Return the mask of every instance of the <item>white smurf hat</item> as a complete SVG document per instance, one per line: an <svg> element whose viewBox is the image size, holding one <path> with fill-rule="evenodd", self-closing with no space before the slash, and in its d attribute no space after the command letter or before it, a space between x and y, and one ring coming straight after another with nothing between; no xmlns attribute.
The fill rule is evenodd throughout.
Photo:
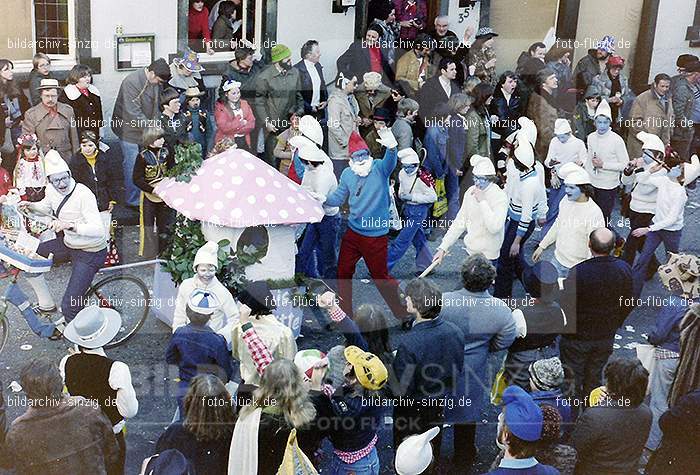
<svg viewBox="0 0 700 475"><path fill-rule="evenodd" d="M398 157L402 165L415 164L420 163L419 157L415 151L411 148L404 148L398 152Z"/></svg>
<svg viewBox="0 0 700 475"><path fill-rule="evenodd" d="M207 241L197 252L193 264L193 269L196 271L197 266L201 264L209 264L214 265L218 270L218 258L217 256L219 247L217 242L212 241Z"/></svg>
<svg viewBox="0 0 700 475"><path fill-rule="evenodd" d="M470 159L470 164L472 167L472 171L473 175L478 176L486 176L495 175L496 171L492 161L490 158L474 154Z"/></svg>
<svg viewBox="0 0 700 475"><path fill-rule="evenodd" d="M433 459L432 447L429 442L436 437L440 431L440 427L434 427L426 432L408 437L399 445L396 451L395 464L396 473L399 475L418 475L423 473L428 467Z"/></svg>
<svg viewBox="0 0 700 475"><path fill-rule="evenodd" d="M642 142L642 149L645 149L657 151L665 153L665 147L661 139L656 135L641 131L635 136Z"/></svg>
<svg viewBox="0 0 700 475"><path fill-rule="evenodd" d="M57 151L52 149L48 151L44 157L44 164L45 172L47 176L64 172L70 172L68 165L65 161Z"/></svg>
<svg viewBox="0 0 700 475"><path fill-rule="evenodd" d="M587 171L578 165L572 162L570 162L561 166L557 174L564 179L564 183L568 185L572 185L591 184L590 176Z"/></svg>
<svg viewBox="0 0 700 475"><path fill-rule="evenodd" d="M561 118L555 120L554 133L556 135L561 135L572 132L571 126L568 120Z"/></svg>

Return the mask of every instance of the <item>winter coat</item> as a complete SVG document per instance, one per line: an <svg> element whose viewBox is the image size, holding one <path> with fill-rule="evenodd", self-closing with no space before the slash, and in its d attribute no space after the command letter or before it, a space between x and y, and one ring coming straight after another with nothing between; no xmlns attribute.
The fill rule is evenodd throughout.
<svg viewBox="0 0 700 475"><path fill-rule="evenodd" d="M694 126L692 119L695 98L694 93L694 86L690 84L686 77L680 75L672 84L670 92L673 100L673 110L675 118L675 123L672 132L672 139L678 141L687 141L692 139L694 134Z"/></svg>
<svg viewBox="0 0 700 475"><path fill-rule="evenodd" d="M423 79L426 81L434 75L435 71L434 66L430 64L430 58L427 54L422 60L417 57L414 51L408 51L396 62L396 82L400 83L409 97L415 98L422 84L420 80L420 67L425 62Z"/></svg>
<svg viewBox="0 0 700 475"><path fill-rule="evenodd" d="M88 91L88 95L83 95L76 85L68 84L61 92L58 100L72 107L74 111L78 135L84 130L92 130L99 138L100 134L100 128L104 125L102 107L100 94L95 86L89 84Z"/></svg>
<svg viewBox="0 0 700 475"><path fill-rule="evenodd" d="M106 475L109 467L117 462L119 449L111 423L99 407L78 396L62 399L59 403L45 407L31 407L23 414L13 421L7 434L5 447L0 455L0 466L15 469L17 475L61 475L65 474L86 475Z"/></svg>
<svg viewBox="0 0 700 475"><path fill-rule="evenodd" d="M441 84L439 74L428 79L418 93L417 98L419 105L419 115L425 120L429 120L434 119L434 111L437 105L441 103L447 103L450 97L462 91L457 81L453 80L451 82L450 96L447 95Z"/></svg>
<svg viewBox="0 0 700 475"><path fill-rule="evenodd" d="M536 159L543 161L547 155L548 147L554 135L554 127L556 119L560 117L559 112L553 103L553 97L545 91L535 92L530 96L527 109L527 116L532 119L537 127L537 137L535 147L535 155Z"/></svg>
<svg viewBox="0 0 700 475"><path fill-rule="evenodd" d="M452 114L447 122L448 139L447 146L447 163L455 171L460 170L465 171L469 164L468 158L466 155L466 141L467 135L466 130L468 127L466 117L458 114Z"/></svg>
<svg viewBox="0 0 700 475"><path fill-rule="evenodd" d="M585 101L580 101L575 107L572 123L573 134L585 143L587 142L587 139L590 134L596 131L596 128L594 122L594 118L588 114L587 106Z"/></svg>
<svg viewBox="0 0 700 475"><path fill-rule="evenodd" d="M214 115L216 123L217 129L215 137L215 144L225 138L233 138L241 135L245 136L246 143L250 146L251 142L250 134L255 128L256 124L256 120L252 110L246 100L240 100L240 107L241 115L234 113L228 103L216 102ZM244 125L241 120L247 120Z"/></svg>
<svg viewBox="0 0 700 475"><path fill-rule="evenodd" d="M333 159L338 159L347 160L349 157L348 148L348 144L350 136L353 131L358 131L356 120L358 116L359 106L354 96L348 95L342 90L334 88L329 97L328 102L328 140L329 156Z"/></svg>
<svg viewBox="0 0 700 475"><path fill-rule="evenodd" d="M494 132L500 136L501 141L517 130L517 119L522 116L524 112L523 107L523 103L517 91L514 91L508 103L500 88L494 94L493 99L489 107L490 114L498 117L498 121L491 127Z"/></svg>
<svg viewBox="0 0 700 475"><path fill-rule="evenodd" d="M619 110L617 119L620 126L623 120L627 118L636 96L629 85L628 79L624 74L620 73L619 77L621 89L621 97L623 101L622 105ZM606 68L606 71L594 77L591 84L599 91L602 99L609 101L611 95L612 83L612 79L610 78ZM610 103L612 109L614 104Z"/></svg>
<svg viewBox="0 0 700 475"><path fill-rule="evenodd" d="M408 0L393 0L396 16L396 22L400 23L401 21L415 19L423 25L423 30L427 25L428 14L426 0L414 0L417 6L415 15L411 15L405 10L408 4ZM414 27L404 28L406 27L401 27L400 34L400 38L411 40L415 39L418 33L418 29Z"/></svg>
<svg viewBox="0 0 700 475"><path fill-rule="evenodd" d="M222 51L229 51L232 49L230 45L230 40L234 38L238 39L242 38L242 25L234 32L231 20L220 15L214 23L212 29L212 33L211 35L217 50Z"/></svg>
<svg viewBox="0 0 700 475"><path fill-rule="evenodd" d="M668 102L666 111L661 105L657 95L652 87L638 96L633 103L629 116L629 120L630 124L627 144L629 157L641 157L642 143L636 137L639 131L643 131L652 134L657 135L666 146L670 143L671 132L673 121L673 102L669 94L667 94Z"/></svg>
<svg viewBox="0 0 700 475"><path fill-rule="evenodd" d="M493 48L484 48L486 49L479 48L478 50L472 49L470 52L470 64L475 66L475 76L479 78L483 82L495 86L497 82L496 70L495 66L488 68L484 65L497 57Z"/></svg>
<svg viewBox="0 0 700 475"><path fill-rule="evenodd" d="M166 450L173 449L180 451L192 465L195 471L193 475L220 474L226 473L228 464L231 439L230 435L218 440L199 441L195 436L183 426L180 421L169 426L159 438L156 444L156 453L161 453Z"/></svg>
<svg viewBox="0 0 700 475"><path fill-rule="evenodd" d="M478 111L471 107L466 114L467 124L466 137L465 156L468 161L475 153L492 159L491 148L491 134L490 119L486 110Z"/></svg>
<svg viewBox="0 0 700 475"><path fill-rule="evenodd" d="M351 44L347 50L338 58L336 64L338 72L343 73L346 78L350 79L356 76L359 82L365 73L371 71L371 63L369 49L363 46L365 39L357 40ZM382 74L383 83L390 84L394 83L395 74L389 60L389 54L387 49L383 48L381 50L382 62L382 71L377 71Z"/></svg>
<svg viewBox="0 0 700 475"><path fill-rule="evenodd" d="M130 73L122 82L113 110L111 126L113 131L121 140L136 144L141 144L144 129L149 123L153 126L160 115L160 96L162 89L161 85L152 84L147 81L145 68Z"/></svg>
<svg viewBox="0 0 700 475"><path fill-rule="evenodd" d="M72 107L59 102L56 107L58 112L54 117L50 114L48 109L41 103L28 110L25 114L22 129L22 134L36 134L38 138L43 152L45 153L52 149L57 150L64 160L68 160L80 147L76 125L75 116Z"/></svg>
<svg viewBox="0 0 700 475"><path fill-rule="evenodd" d="M484 401L485 394L484 385L487 380L487 365L489 353L504 350L512 344L516 336L515 322L510 309L504 302L491 296L488 292L476 293L462 289L454 292L442 293L442 310L438 318L457 326L464 337L464 371L460 376L453 395L455 402L453 409L444 411L446 422L460 423L480 421L480 414ZM463 397L472 404L468 407L458 401Z"/></svg>
<svg viewBox="0 0 700 475"><path fill-rule="evenodd" d="M384 107L386 101L391 98L391 89L384 84L380 84L374 95L370 97L363 83L355 89L354 95L357 101L360 111L359 115L364 118L371 118L375 109L379 107Z"/></svg>
<svg viewBox="0 0 700 475"><path fill-rule="evenodd" d="M97 199L97 205L100 212L107 210L110 202L121 202L121 198L119 192L123 185L123 175L122 171L119 167L115 167L106 156L104 152L98 151L94 170L90 165L82 153L79 152L72 156L68 164L72 175L76 182L81 183L90 189Z"/></svg>
<svg viewBox="0 0 700 475"><path fill-rule="evenodd" d="M414 137L412 125L406 119L402 117L398 117L392 126L391 129L397 141L399 150L407 148L413 148L414 142L413 144Z"/></svg>
<svg viewBox="0 0 700 475"><path fill-rule="evenodd" d="M231 61L228 66L222 77L222 86L228 80L233 80L241 83L241 99L248 101L250 105L255 100L256 92L256 85L257 77L263 70L265 66L261 61L254 61L249 71L234 68L231 64L235 61Z"/></svg>
<svg viewBox="0 0 700 475"><path fill-rule="evenodd" d="M427 153L424 166L434 177L439 179L444 178L447 172L447 153L448 131L446 127L442 126L432 126L427 128L424 140L424 145Z"/></svg>
<svg viewBox="0 0 700 475"><path fill-rule="evenodd" d="M310 74L308 71L307 66L303 59L293 66L299 71L301 82L301 91L304 101L304 114L314 114L311 104L313 96L313 86ZM320 91L319 102L326 102L328 98L328 91L323 73L323 66L319 63L314 64L320 79Z"/></svg>
<svg viewBox="0 0 700 475"><path fill-rule="evenodd" d="M256 77L256 93L254 107L256 117L260 122L260 127L265 127L267 122L276 126L278 130L284 130L292 114L302 115L304 110L304 101L301 91L301 79L298 69L292 68L284 74L278 70L276 65L272 64L266 68Z"/></svg>
<svg viewBox="0 0 700 475"><path fill-rule="evenodd" d="M187 106L182 113L183 117L187 124L188 137L192 142L199 143L202 148L202 157L206 159L212 134L211 114L202 108L192 110Z"/></svg>
<svg viewBox="0 0 700 475"><path fill-rule="evenodd" d="M590 84L591 85L594 77L598 76L601 72L600 63L596 57L595 57L597 49L589 49L588 54L579 60L573 72L575 86L579 94L581 98Z"/></svg>

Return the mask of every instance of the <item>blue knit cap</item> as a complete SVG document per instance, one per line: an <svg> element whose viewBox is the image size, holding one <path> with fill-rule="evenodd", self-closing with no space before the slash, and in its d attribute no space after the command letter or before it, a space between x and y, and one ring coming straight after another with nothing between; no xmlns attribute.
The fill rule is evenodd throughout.
<svg viewBox="0 0 700 475"><path fill-rule="evenodd" d="M519 386L511 385L504 390L502 398L502 403L505 407L505 422L510 432L520 439L532 442L539 440L542 432L543 418L542 412L540 408L533 400L530 394L525 391Z"/></svg>

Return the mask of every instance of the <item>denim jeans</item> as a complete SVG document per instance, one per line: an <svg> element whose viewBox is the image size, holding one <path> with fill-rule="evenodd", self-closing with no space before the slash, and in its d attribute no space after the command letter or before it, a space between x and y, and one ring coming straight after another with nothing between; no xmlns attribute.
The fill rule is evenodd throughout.
<svg viewBox="0 0 700 475"><path fill-rule="evenodd" d="M607 228L612 228L611 222L610 222L613 209L614 208L618 190L617 187L610 190L595 188L595 193L593 199L595 203L599 206L603 214L606 225Z"/></svg>
<svg viewBox="0 0 700 475"><path fill-rule="evenodd" d="M99 251L91 252L67 248L61 234L55 239L41 243L36 250L37 254L47 257L50 253L54 253L54 260L59 262L69 260L72 264L71 275L61 303L61 311L65 319L66 323L70 322L85 305L84 295L90 286L97 271L103 266L107 252L107 247Z"/></svg>
<svg viewBox="0 0 700 475"><path fill-rule="evenodd" d="M460 208L461 201L460 200L460 187L459 178L452 168L448 167L446 176L445 177L445 186L448 205L448 210L446 214L446 218L448 221L448 227L456 217Z"/></svg>
<svg viewBox="0 0 700 475"><path fill-rule="evenodd" d="M17 307L30 328L37 336L44 338L51 336L55 328L54 324L48 321L39 318L34 310L31 306L27 297L17 284L14 283L9 285L5 295L8 301Z"/></svg>
<svg viewBox="0 0 700 475"><path fill-rule="evenodd" d="M314 278L320 277L326 280L331 280L336 278L337 274L337 249L336 244L339 231L341 218L337 213L335 216L324 216L320 222L308 224L297 256L296 265L297 271Z"/></svg>
<svg viewBox="0 0 700 475"><path fill-rule="evenodd" d="M566 195L565 186L563 184L557 189L551 188L548 192L548 212L546 218L546 222L542 230L543 235L547 233L554 223L559 214L559 205L561 201Z"/></svg>
<svg viewBox="0 0 700 475"><path fill-rule="evenodd" d="M678 357L668 359L656 359L654 369L650 377L650 401L649 406L652 413L652 423L648 438L645 447L651 450L656 450L661 442L662 432L659 426L659 420L661 416L668 408L668 404L667 397L675 376L679 361Z"/></svg>
<svg viewBox="0 0 700 475"><path fill-rule="evenodd" d="M139 145L137 144L121 140L120 145L123 159L122 163L124 176L125 200L125 203L130 206L138 207L140 199L140 191L133 182L133 172L136 160L139 153Z"/></svg>
<svg viewBox="0 0 700 475"><path fill-rule="evenodd" d="M535 227L535 220L531 221L527 230L521 239L519 256L513 257L509 257L510 249L516 237L518 228L519 222L509 218L507 218L504 234L504 240L500 250L500 253L497 265L497 273L495 283L494 297L501 298L510 298L512 294L512 289L513 281L521 276L523 268L525 243L533 232Z"/></svg>
<svg viewBox="0 0 700 475"><path fill-rule="evenodd" d="M647 234L644 246L632 269L634 286L634 293L636 297L640 297L645 280L648 265L652 259L658 246L663 242L667 253L678 253L682 232L682 230L673 231L665 230L658 231L652 231Z"/></svg>
<svg viewBox="0 0 700 475"><path fill-rule="evenodd" d="M562 264L556 257L557 256L553 256L551 263L556 269L558 273L558 277L561 279L566 279L568 276L570 269Z"/></svg>
<svg viewBox="0 0 700 475"><path fill-rule="evenodd" d="M412 243L416 251L415 265L417 270L421 272L427 268L432 262L432 253L427 244L427 240L423 228L423 224L426 219L429 205L423 204L418 205L408 204L404 204L403 211L403 226L397 237L392 241L388 251L388 266L389 272L394 266L403 256Z"/></svg>
<svg viewBox="0 0 700 475"><path fill-rule="evenodd" d="M349 464L342 461L335 455L330 472L331 475L345 475L349 474L364 475L379 475L380 471L380 464L376 448L375 446L368 455L353 463Z"/></svg>

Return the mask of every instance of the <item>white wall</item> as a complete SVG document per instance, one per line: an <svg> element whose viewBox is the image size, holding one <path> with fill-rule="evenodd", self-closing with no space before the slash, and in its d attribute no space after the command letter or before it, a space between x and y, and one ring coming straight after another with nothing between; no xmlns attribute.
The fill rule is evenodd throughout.
<svg viewBox="0 0 700 475"><path fill-rule="evenodd" d="M700 48L691 48L685 38L687 27L693 24L695 6L695 2L687 0L661 0L658 15L649 77L648 82L652 81L655 75L663 72L672 76L676 75L676 61L678 56L685 53L694 54L700 56Z"/></svg>
<svg viewBox="0 0 700 475"><path fill-rule="evenodd" d="M104 120L110 120L113 108L122 81L131 71L119 72L115 71L115 52L113 47L117 24L124 26L123 34L155 34L155 58L163 57L167 60L168 55L177 51L177 10L173 0L122 0L115 2L100 0L93 0L91 6L92 56L101 58L101 74L94 76L94 83L99 90L103 99ZM108 140L115 138L108 126L105 131Z"/></svg>
<svg viewBox="0 0 700 475"><path fill-rule="evenodd" d="M332 81L337 73L336 60L348 47L354 38L355 8L350 8L346 14L338 13L331 13L333 3L329 0L280 0L278 4L277 41L288 46L292 49L292 57L294 64L300 60L300 49L302 44L309 39L317 39L320 43L322 56L321 63L324 68L324 75L326 82Z"/></svg>

